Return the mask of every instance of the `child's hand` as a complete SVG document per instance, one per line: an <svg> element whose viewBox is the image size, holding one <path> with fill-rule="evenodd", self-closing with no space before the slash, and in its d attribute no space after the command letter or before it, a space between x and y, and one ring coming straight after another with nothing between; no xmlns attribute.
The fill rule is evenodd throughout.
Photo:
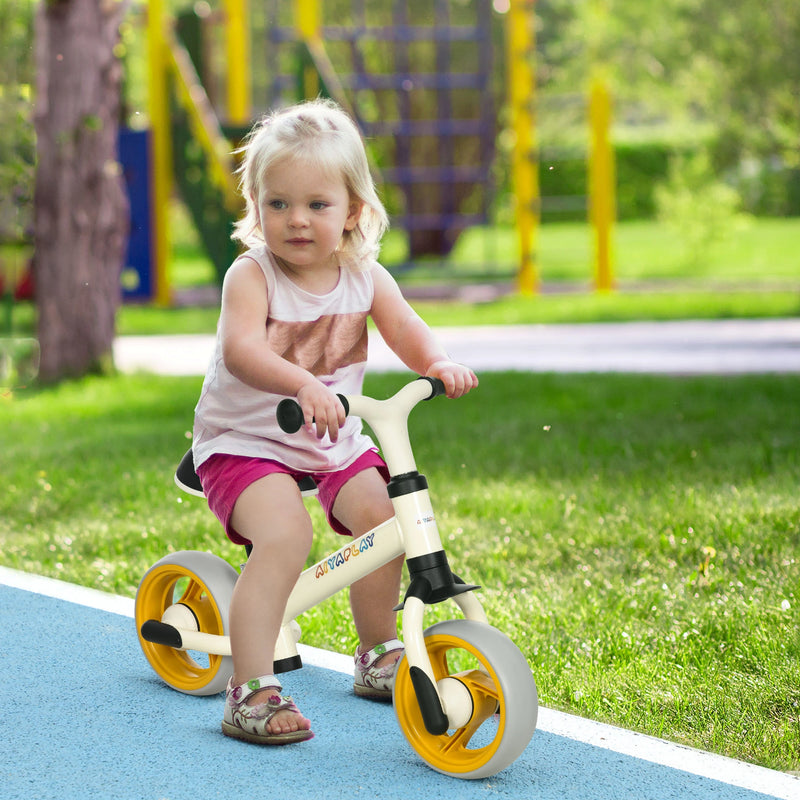
<svg viewBox="0 0 800 800"><path fill-rule="evenodd" d="M444 384L448 398L457 398L462 396L479 385L478 379L472 370L460 364L450 361L438 361L431 365L426 373L426 377L439 378Z"/></svg>
<svg viewBox="0 0 800 800"><path fill-rule="evenodd" d="M306 428L311 432L316 426L316 437L321 440L327 432L332 442L337 441L339 430L345 423L346 419L344 408L335 393L318 381L314 380L302 386L297 393L297 400L302 409Z"/></svg>

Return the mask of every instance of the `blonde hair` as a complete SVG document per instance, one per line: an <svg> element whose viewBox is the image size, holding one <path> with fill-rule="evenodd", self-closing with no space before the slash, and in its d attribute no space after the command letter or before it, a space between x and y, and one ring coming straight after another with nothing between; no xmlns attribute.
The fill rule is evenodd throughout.
<svg viewBox="0 0 800 800"><path fill-rule="evenodd" d="M357 270L367 268L378 255L380 240L388 226L387 214L377 194L369 168L362 138L353 120L333 101L318 99L269 113L254 126L240 151L243 155L239 187L246 204L245 215L236 223L232 237L251 248L265 244L259 216L259 196L264 184L265 175L273 165L284 159L298 158L322 170L329 176L341 176L352 199L364 204L358 223L352 231L344 231L337 252L342 266Z"/></svg>

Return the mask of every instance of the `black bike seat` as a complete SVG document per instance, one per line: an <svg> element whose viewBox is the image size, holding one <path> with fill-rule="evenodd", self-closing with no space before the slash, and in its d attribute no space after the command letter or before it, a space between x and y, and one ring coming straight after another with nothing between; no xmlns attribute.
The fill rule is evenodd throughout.
<svg viewBox="0 0 800 800"><path fill-rule="evenodd" d="M185 492L198 497L204 497L203 488L195 470L192 449L190 448L184 455L175 473L174 479L177 486ZM305 476L297 482L303 496L311 496L316 494L318 490L315 482L311 476Z"/></svg>

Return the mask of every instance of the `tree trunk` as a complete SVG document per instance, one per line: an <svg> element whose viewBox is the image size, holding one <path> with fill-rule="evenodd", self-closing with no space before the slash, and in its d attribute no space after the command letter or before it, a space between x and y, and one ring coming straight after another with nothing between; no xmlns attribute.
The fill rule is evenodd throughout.
<svg viewBox="0 0 800 800"><path fill-rule="evenodd" d="M128 230L128 204L117 154L121 66L113 51L119 40L118 26L126 4L110 0L51 0L39 4L36 35L37 85L36 123L38 160L34 204L34 271L41 355L40 378L46 382L111 369L116 312L121 300L120 278Z"/></svg>

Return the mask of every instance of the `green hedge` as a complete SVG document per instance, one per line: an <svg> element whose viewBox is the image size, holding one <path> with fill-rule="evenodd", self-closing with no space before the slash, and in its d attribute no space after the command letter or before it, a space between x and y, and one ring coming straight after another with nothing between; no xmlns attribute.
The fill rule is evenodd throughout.
<svg viewBox="0 0 800 800"><path fill-rule="evenodd" d="M616 142L615 147L618 219L622 220L652 218L656 212L654 187L668 178L670 160L679 155L690 155L707 147L709 143L695 141L680 145L663 141L637 142ZM542 200L542 219L548 221L585 219L587 211L587 170L586 153L582 150L561 151L543 147L540 157L540 188ZM786 167L776 163L764 162L728 170L721 176L741 193L744 210L759 216L800 216L800 170Z"/></svg>

